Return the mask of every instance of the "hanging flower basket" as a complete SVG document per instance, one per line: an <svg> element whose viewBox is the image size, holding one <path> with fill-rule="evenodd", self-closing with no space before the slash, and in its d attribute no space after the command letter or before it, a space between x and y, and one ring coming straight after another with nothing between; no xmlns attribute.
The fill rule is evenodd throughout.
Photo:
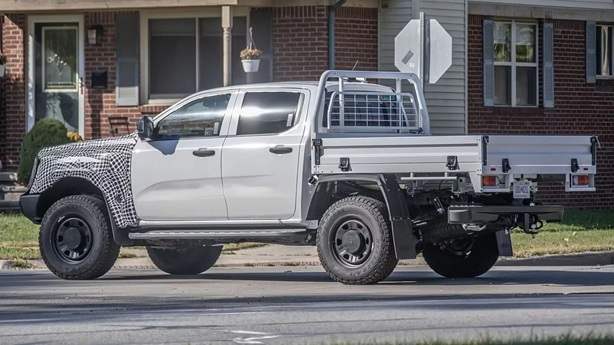
<svg viewBox="0 0 614 345"><path fill-rule="evenodd" d="M260 64L260 59L244 59L243 61L242 59L242 64L244 72L249 73L253 73L258 72Z"/></svg>
<svg viewBox="0 0 614 345"><path fill-rule="evenodd" d="M253 73L258 72L260 64L260 60L263 53L262 51L256 48L253 37L253 28L250 27L249 32L247 43L247 47L241 51L240 56L242 63L243 68L245 73Z"/></svg>
<svg viewBox="0 0 614 345"><path fill-rule="evenodd" d="M258 71L260 63L262 53L263 52L256 48L246 48L242 50L240 55L241 57L243 68L246 73L253 73Z"/></svg>

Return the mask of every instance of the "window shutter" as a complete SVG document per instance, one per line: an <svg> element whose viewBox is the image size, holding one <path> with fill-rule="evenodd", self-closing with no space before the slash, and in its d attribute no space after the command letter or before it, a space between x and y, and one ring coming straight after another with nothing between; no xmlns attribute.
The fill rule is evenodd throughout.
<svg viewBox="0 0 614 345"><path fill-rule="evenodd" d="M483 23L483 84L484 106L494 106L494 22L491 20L484 20Z"/></svg>
<svg viewBox="0 0 614 345"><path fill-rule="evenodd" d="M591 21L587 21L586 24L586 83L596 83L596 26L595 22Z"/></svg>
<svg viewBox="0 0 614 345"><path fill-rule="evenodd" d="M553 23L544 23L543 26L543 97L543 106L546 108L554 108L554 88L553 53Z"/></svg>
<svg viewBox="0 0 614 345"><path fill-rule="evenodd" d="M116 101L118 106L137 106L139 103L139 18L137 13L121 13L117 15L116 29L117 57L116 65L117 73Z"/></svg>

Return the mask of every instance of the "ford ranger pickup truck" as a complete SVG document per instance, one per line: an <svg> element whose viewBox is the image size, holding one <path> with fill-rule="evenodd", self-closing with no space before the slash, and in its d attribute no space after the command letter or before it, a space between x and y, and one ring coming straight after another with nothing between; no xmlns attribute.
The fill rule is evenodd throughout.
<svg viewBox="0 0 614 345"><path fill-rule="evenodd" d="M316 246L322 266L334 280L347 284L372 284L387 278L400 259L415 258L420 252L432 270L446 277L476 277L488 271L500 256L512 255L510 232L514 228L535 235L546 221L561 220L563 208L535 202L540 180L559 180L568 192L595 191L597 137L585 136L471 135L431 136L428 112L420 81L413 73L330 70L324 73L318 82L291 82L242 85L209 90L188 96L155 117L142 117L134 135L87 141L42 149L36 159L27 191L19 200L24 215L40 225L40 250L45 263L54 274L65 279L93 279L104 275L114 264L121 246L145 246L154 265L170 274L200 274L214 265L226 243L253 242Z"/></svg>

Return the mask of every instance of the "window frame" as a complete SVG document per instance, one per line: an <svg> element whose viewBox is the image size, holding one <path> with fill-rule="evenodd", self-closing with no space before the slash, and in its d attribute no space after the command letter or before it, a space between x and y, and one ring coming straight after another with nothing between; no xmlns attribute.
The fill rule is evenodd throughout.
<svg viewBox="0 0 614 345"><path fill-rule="evenodd" d="M511 24L511 51L510 49L511 59L509 62L503 61L496 61L496 57L493 55L493 68L500 66L511 67L511 104L494 104L495 86L493 83L493 106L498 107L538 108L540 104L539 95L539 41L539 23L534 21L512 20L501 19L499 20L494 20L494 26L498 24ZM535 81L536 85L536 97L535 95L536 105L517 105L516 93L517 79L517 67L534 67L536 75ZM523 25L531 25L535 27L535 62L516 62L516 27L518 24ZM494 35L492 44L494 50Z"/></svg>
<svg viewBox="0 0 614 345"><path fill-rule="evenodd" d="M167 117L171 115L176 111L188 104L205 98L228 94L230 95L227 107L223 117L222 123L220 127L219 134L216 136L192 136L175 138L171 137L159 138L154 138L154 141L173 140L177 140L204 139L226 137L229 129L237 98L237 92L234 90L219 90L214 92L204 91L191 95L176 103L159 114L153 119L155 129L157 130L158 124Z"/></svg>
<svg viewBox="0 0 614 345"><path fill-rule="evenodd" d="M609 37L610 51L610 74L600 74L596 73L595 77L598 79L609 80L614 79L614 36L614 24L609 23L598 23L595 28L601 28L603 31L603 28L611 28L612 35ZM596 54L596 68L600 68L598 67L601 62L601 56ZM595 34L596 38L595 47L596 49L601 43L601 37L597 37Z"/></svg>
<svg viewBox="0 0 614 345"><path fill-rule="evenodd" d="M199 31L201 18L221 18L221 7L208 7L200 9L188 11L184 10L145 10L140 12L140 45L139 49L140 55L140 103L151 105L169 105L181 100L184 95L160 95L161 97L150 98L150 92L149 75L150 71L149 66L149 54L150 50L149 41L149 24L151 19L193 19L195 22L195 53L196 57L195 70L196 75L195 88L195 92L199 92L198 90L200 66L200 40ZM250 10L246 7L233 7L232 17L246 17L246 35L247 37L250 24ZM220 32L222 31L222 27L220 27Z"/></svg>
<svg viewBox="0 0 614 345"><path fill-rule="evenodd" d="M40 51L41 55L41 90L45 93L79 92L80 75L79 74L80 57L79 50L79 29L78 25L62 25L60 26L43 26L41 30L41 46ZM58 31L60 30L70 30L75 32L76 40L76 47L75 51L76 63L74 74L75 74L73 82L74 84L74 88L49 88L47 85L46 65L45 61L46 54L46 35L47 31Z"/></svg>
<svg viewBox="0 0 614 345"><path fill-rule="evenodd" d="M299 124L305 120L309 104L305 101L310 99L308 90L299 88L255 88L239 92L234 103L232 118L229 131L227 136L246 137L273 136L285 135L297 129ZM281 93L279 92L288 93L300 93L296 114L292 127L287 128L285 131L274 133L248 134L237 134L238 126L244 99L247 93Z"/></svg>

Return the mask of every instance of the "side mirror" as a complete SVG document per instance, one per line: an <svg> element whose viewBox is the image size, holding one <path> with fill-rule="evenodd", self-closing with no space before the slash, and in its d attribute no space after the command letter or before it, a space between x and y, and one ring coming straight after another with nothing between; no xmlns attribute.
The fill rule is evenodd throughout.
<svg viewBox="0 0 614 345"><path fill-rule="evenodd" d="M154 133L154 123L151 117L147 116L143 116L139 121L137 127L137 132L140 138L143 139L150 139L153 137Z"/></svg>

